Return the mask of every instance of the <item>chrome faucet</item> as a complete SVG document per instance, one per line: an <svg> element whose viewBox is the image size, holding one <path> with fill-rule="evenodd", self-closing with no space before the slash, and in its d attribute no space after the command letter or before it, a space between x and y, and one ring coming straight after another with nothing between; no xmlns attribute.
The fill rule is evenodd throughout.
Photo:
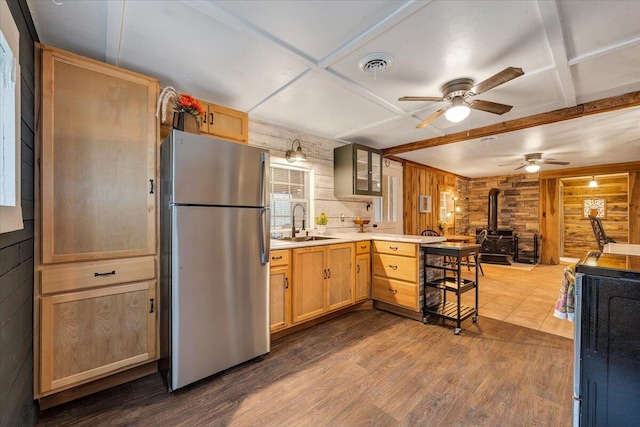
<svg viewBox="0 0 640 427"><path fill-rule="evenodd" d="M305 217L306 213L303 205L299 203L293 206L292 211L292 233L291 237L295 237L296 233L295 222L295 208L299 206L303 211L302 225L300 230L304 229L305 227Z"/></svg>

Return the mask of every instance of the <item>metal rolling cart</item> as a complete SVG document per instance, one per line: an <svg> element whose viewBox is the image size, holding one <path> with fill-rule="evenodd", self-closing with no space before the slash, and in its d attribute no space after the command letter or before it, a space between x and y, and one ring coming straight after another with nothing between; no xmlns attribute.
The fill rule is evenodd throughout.
<svg viewBox="0 0 640 427"><path fill-rule="evenodd" d="M427 294L427 288L435 288L442 291L442 300L437 306L427 307L426 301L422 306L423 318L423 324L427 322L428 315L435 315L441 318L457 322L453 333L457 335L461 332L461 322L472 316L472 321L476 323L478 316L478 255L480 251L480 244L450 242L426 244L423 258L424 278L424 293ZM461 294L471 290L475 290L475 307L462 306L461 301ZM473 257L476 262L472 264L475 275L475 280L471 280L462 278L462 268L469 265L468 261ZM442 277L428 278L433 275L427 274L427 269L435 269L443 271ZM437 264L429 263L428 259L430 255L442 256L442 262ZM447 301L447 292L455 293L455 301Z"/></svg>

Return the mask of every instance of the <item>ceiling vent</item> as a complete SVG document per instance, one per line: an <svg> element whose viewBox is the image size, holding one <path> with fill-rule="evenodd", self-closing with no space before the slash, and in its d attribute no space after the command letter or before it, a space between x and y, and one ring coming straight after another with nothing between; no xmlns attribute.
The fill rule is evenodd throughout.
<svg viewBox="0 0 640 427"><path fill-rule="evenodd" d="M378 74L387 71L391 67L393 62L393 58L389 54L383 53L374 53L369 55L368 55L361 60L358 65L361 71L365 73L373 74L375 79Z"/></svg>

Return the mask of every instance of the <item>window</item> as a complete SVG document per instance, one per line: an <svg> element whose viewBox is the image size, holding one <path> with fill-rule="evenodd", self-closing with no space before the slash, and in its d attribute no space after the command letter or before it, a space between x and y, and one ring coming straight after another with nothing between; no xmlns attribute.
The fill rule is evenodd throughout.
<svg viewBox="0 0 640 427"><path fill-rule="evenodd" d="M17 27L13 21L11 13L5 0L0 0L0 233L22 229L23 225L20 199L20 93L18 53L19 43L19 33Z"/></svg>
<svg viewBox="0 0 640 427"><path fill-rule="evenodd" d="M296 207L296 227L300 228L302 224L303 212L304 208L304 217L306 228L312 228L308 220L311 213L309 208L310 192L310 171L304 169L278 164L272 164L270 169L271 171L271 230L272 234L279 234L291 230L292 208L298 204L302 205L303 209Z"/></svg>
<svg viewBox="0 0 640 427"><path fill-rule="evenodd" d="M383 166L382 189L382 197L376 197L374 201L375 213L374 218L377 226L376 231L381 232L403 234L402 219L402 167L400 163L394 162L386 159Z"/></svg>

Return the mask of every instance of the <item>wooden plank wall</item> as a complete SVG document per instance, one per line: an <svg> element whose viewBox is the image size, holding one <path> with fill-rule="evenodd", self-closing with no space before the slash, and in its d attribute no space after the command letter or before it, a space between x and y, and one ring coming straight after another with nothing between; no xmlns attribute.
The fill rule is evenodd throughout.
<svg viewBox="0 0 640 427"><path fill-rule="evenodd" d="M563 215L564 251L560 256L580 258L589 250L599 250L589 220L583 216L583 199L589 199L600 198L606 200L606 218L602 220L603 225L606 235L620 243L627 243L629 234L628 199L628 175L597 176L598 188L588 188L591 177L584 177L577 179L568 179L562 180L563 196Z"/></svg>
<svg viewBox="0 0 640 427"><path fill-rule="evenodd" d="M540 203L541 207L540 230L543 237L541 251L541 263L559 264L560 216L559 207L559 191L560 179L579 177L586 177L616 174L629 174L628 206L629 214L628 243L640 244L640 162L623 163L546 171L540 173Z"/></svg>
<svg viewBox="0 0 640 427"><path fill-rule="evenodd" d="M464 234L468 228L468 216L467 212L468 196L465 192L468 188L468 179L430 167L404 161L403 166L404 177L403 181L404 191L403 200L404 222L404 234L419 235L424 229L432 229L445 234ZM447 223L447 230L439 230L437 227L440 191L447 191L454 195L459 197L460 212L455 220L455 229L453 220ZM418 208L420 195L430 195L432 199L432 209L430 213L420 213Z"/></svg>
<svg viewBox="0 0 640 427"><path fill-rule="evenodd" d="M35 424L37 413L33 397L33 314L34 194L34 138L35 128L34 105L34 43L38 38L25 0L7 2L20 33L21 103L21 198L24 224L24 229L8 233L0 234L0 426L29 426Z"/></svg>

